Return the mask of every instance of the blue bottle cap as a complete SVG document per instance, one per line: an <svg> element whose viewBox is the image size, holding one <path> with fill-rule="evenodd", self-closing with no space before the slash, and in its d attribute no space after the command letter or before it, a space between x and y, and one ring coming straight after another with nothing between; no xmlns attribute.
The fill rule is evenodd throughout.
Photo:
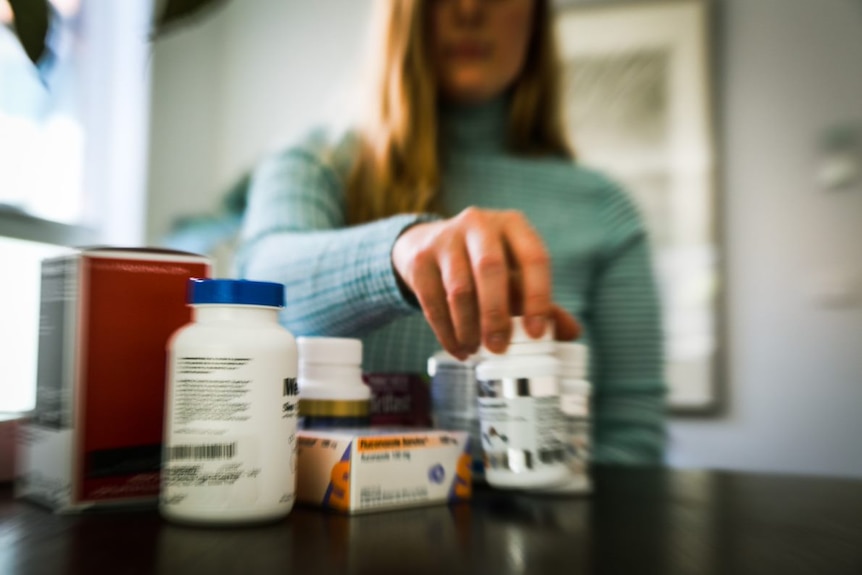
<svg viewBox="0 0 862 575"><path fill-rule="evenodd" d="M285 301L285 286L279 283L230 279L205 279L191 278L189 282L189 301L192 305L209 304L244 305L249 305L275 307L284 307Z"/></svg>

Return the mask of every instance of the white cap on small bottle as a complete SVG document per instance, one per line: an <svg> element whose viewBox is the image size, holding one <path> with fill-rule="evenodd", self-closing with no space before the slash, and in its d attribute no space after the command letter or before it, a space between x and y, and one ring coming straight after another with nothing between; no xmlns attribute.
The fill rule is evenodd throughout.
<svg viewBox="0 0 862 575"><path fill-rule="evenodd" d="M527 343L533 343L553 341L553 320L546 320L543 334L537 338L530 336L527 332L524 323L524 318L521 316L512 317L512 332L510 344Z"/></svg>
<svg viewBox="0 0 862 575"><path fill-rule="evenodd" d="M437 366L442 364L463 366L464 368L471 369L481 360L480 354L473 354L469 356L464 360L459 360L458 358L444 350L439 350L427 360L427 372L430 377L434 377L437 370Z"/></svg>
<svg viewBox="0 0 862 575"><path fill-rule="evenodd" d="M298 337L297 341L299 353L299 361L305 364L359 366L362 362L362 343L360 339L346 338L320 337Z"/></svg>
<svg viewBox="0 0 862 575"><path fill-rule="evenodd" d="M489 350L484 346L480 349L483 356L495 356L528 351L534 353L554 353L555 350L553 337L554 325L552 320L546 318L544 333L536 339L528 334L524 325L524 316L515 316L511 318L512 326L511 338L507 350L504 354L497 354Z"/></svg>
<svg viewBox="0 0 862 575"><path fill-rule="evenodd" d="M347 401L366 400L370 397L370 388L363 383L361 370L362 356L362 343L360 339L320 337L298 337L297 341L299 353L298 380L301 400L328 400L332 401L343 400Z"/></svg>

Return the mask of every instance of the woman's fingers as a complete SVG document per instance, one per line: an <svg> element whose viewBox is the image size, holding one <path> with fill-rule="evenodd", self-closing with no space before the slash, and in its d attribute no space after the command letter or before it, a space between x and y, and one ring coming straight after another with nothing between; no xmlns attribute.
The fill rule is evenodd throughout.
<svg viewBox="0 0 862 575"><path fill-rule="evenodd" d="M468 208L452 219L413 226L400 236L393 247L392 261L399 278L415 294L431 327L444 349L463 360L481 344L497 354L506 351L511 333L511 315L525 315L527 333L538 338L545 330L549 319L554 320L556 339L569 340L578 337L580 329L574 318L552 302L551 262L541 238L521 213Z"/></svg>
<svg viewBox="0 0 862 575"><path fill-rule="evenodd" d="M551 316L554 322L555 339L559 341L571 341L577 339L581 334L581 327L575 318L570 313L554 303L551 307Z"/></svg>
<svg viewBox="0 0 862 575"><path fill-rule="evenodd" d="M466 357L461 351L455 332L448 305L446 292L434 252L418 252L413 265L410 286L422 309L425 317L437 338L445 350L462 359Z"/></svg>
<svg viewBox="0 0 862 575"><path fill-rule="evenodd" d="M538 337L544 333L547 319L551 311L551 279L550 258L541 239L526 219L518 211L505 214L505 224L502 229L511 258L520 278L520 313L525 317L525 326L529 336Z"/></svg>
<svg viewBox="0 0 862 575"><path fill-rule="evenodd" d="M479 323L482 341L487 348L496 353L502 353L508 345L511 327L509 304L509 269L504 245L499 230L489 225L482 226L477 222L466 232L466 243L475 282L479 308Z"/></svg>
<svg viewBox="0 0 862 575"><path fill-rule="evenodd" d="M442 253L440 259L441 275L446 294L447 302L460 355L464 357L476 352L481 342L477 293L469 258L463 244L459 242Z"/></svg>

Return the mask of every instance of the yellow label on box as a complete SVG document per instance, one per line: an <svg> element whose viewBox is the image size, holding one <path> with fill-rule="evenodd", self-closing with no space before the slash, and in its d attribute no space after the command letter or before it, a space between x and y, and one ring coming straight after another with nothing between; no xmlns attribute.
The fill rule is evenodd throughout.
<svg viewBox="0 0 862 575"><path fill-rule="evenodd" d="M386 450L398 450L431 447L440 447L458 444L458 439L449 435L409 434L411 435L370 437L364 437L358 438L358 452Z"/></svg>

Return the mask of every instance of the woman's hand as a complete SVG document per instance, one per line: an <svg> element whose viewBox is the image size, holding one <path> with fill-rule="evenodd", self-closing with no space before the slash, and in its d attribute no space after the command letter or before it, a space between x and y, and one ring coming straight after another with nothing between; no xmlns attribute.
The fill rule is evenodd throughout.
<svg viewBox="0 0 862 575"><path fill-rule="evenodd" d="M536 338L544 332L548 318L554 321L557 339L575 339L580 330L575 318L551 302L551 279L550 258L540 237L521 212L486 210L470 207L451 219L415 225L406 230L395 242L392 253L393 265L399 277L416 296L428 321L444 349L462 359L475 352L482 342L490 351L502 353L508 345L511 331L511 316L524 315L527 333Z"/></svg>

